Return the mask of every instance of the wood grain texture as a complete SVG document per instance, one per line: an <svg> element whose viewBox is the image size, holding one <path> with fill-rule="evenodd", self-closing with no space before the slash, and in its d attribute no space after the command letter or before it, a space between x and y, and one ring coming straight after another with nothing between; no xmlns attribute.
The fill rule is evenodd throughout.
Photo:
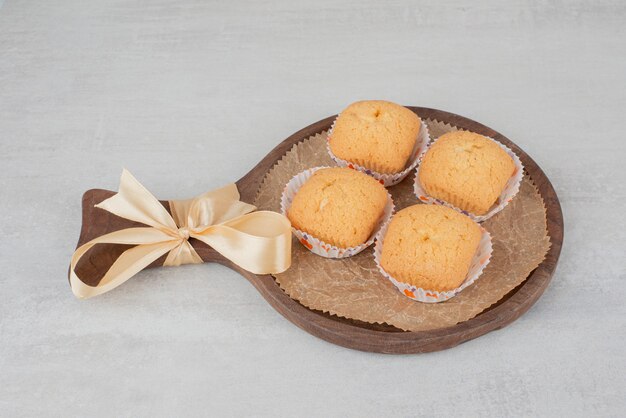
<svg viewBox="0 0 626 418"><path fill-rule="evenodd" d="M537 164L520 148L507 138L490 128L464 117L443 111L419 107L409 107L422 117L437 120L491 137L507 145L519 156L545 202L547 210L547 225L552 244L546 258L527 280L496 305L470 320L453 326L435 330L415 332L400 332L396 327L367 324L363 322L343 319L308 309L285 294L276 283L271 275L256 275L241 269L201 242L192 239L193 246L205 262L217 262L235 270L248 279L270 304L275 309L292 322L309 333L339 345L364 351L399 354L420 353L446 349L506 326L522 315L537 301L548 285L556 268L563 240L563 219L559 200L550 182ZM237 182L243 201L253 202L261 182L268 171L294 144L310 136L328 129L336 116L332 116L313 124L293 134L278 145L255 167ZM102 190L88 190L83 197L83 225L78 246L102 234L136 225L93 206L111 196L113 192ZM95 284L102 274L125 248L104 245L94 247L77 267L78 274L82 277L90 276ZM150 266L162 265L164 256ZM166 208L168 203L162 202Z"/></svg>

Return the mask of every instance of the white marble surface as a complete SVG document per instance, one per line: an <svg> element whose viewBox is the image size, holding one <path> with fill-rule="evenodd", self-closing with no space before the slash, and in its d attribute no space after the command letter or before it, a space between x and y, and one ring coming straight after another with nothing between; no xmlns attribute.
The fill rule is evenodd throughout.
<svg viewBox="0 0 626 418"><path fill-rule="evenodd" d="M626 292L624 199L626 174L623 125L626 106L626 4L622 1L478 1L472 2L274 1L270 2L164 1L32 1L0 0L0 235L0 416L358 416L624 416L626 412ZM162 198L185 198L240 178L278 142L300 128L336 112L353 100L380 97L402 103L445 109L485 123L517 142L543 167L559 194L565 215L566 237L559 268L550 287L534 308L511 326L444 352L412 356L366 354L334 346L305 333L276 313L244 279L220 265L201 265L144 272L111 293L88 301L74 300L66 280L68 262L79 233L81 192L92 187L116 189L121 167L128 167L149 189Z"/></svg>

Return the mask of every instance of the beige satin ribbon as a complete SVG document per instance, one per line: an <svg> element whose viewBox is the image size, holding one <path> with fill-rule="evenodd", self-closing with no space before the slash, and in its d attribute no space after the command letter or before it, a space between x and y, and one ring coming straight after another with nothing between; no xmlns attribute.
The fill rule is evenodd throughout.
<svg viewBox="0 0 626 418"><path fill-rule="evenodd" d="M291 264L291 227L287 218L280 214L268 211L255 211L257 207L240 201L240 196L235 183L188 200L180 201L170 201L171 216L160 202L127 171L123 169L118 193L95 206L123 218L142 223L149 226L123 229L101 236L77 248L71 259L70 272L70 282L73 293L79 298L87 298L104 293L120 285L164 254L168 254L163 266L175 266L191 263L202 263L203 261L187 239L194 238L204 242L238 266L255 274L279 273L285 271ZM97 286L86 285L75 273L76 264L88 250L98 243L127 244L136 246L123 252L108 270Z"/></svg>

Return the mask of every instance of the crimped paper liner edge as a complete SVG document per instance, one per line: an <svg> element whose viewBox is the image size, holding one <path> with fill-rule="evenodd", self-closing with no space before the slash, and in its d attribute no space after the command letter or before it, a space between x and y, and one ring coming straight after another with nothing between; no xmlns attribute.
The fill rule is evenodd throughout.
<svg viewBox="0 0 626 418"><path fill-rule="evenodd" d="M409 175L411 171L415 169L421 157L428 147L431 141L428 126L420 116L420 130L411 154L410 164L402 171L397 173L381 173L352 162L340 158L334 155L330 147L330 140L336 122L339 116L338 114L327 133L327 140L326 144L328 154L335 163L342 167L350 167L362 172L373 177L387 187L397 184Z"/></svg>
<svg viewBox="0 0 626 418"><path fill-rule="evenodd" d="M292 230L298 241L310 251L317 255L327 258L341 259L353 256L361 252L373 244L382 226L389 222L394 211L395 206L391 195L387 192L388 199L384 209L384 212L376 228L366 242L355 247L343 248L332 245L306 232L300 230L292 226ZM314 172L318 170L333 167L324 166L320 166L307 169L293 176L285 186L281 198L281 213L286 216L295 195L306 181L311 177Z"/></svg>
<svg viewBox="0 0 626 418"><path fill-rule="evenodd" d="M517 194L519 191L523 176L524 167L520 159L510 148L498 141L490 137L483 136L497 144L514 160L515 172L506 183L505 187L499 197L500 203L491 209L485 215L477 215L459 208L444 200L438 199L433 197L428 194L419 181L419 172L422 159L428 150L439 138L432 141L420 156L415 173L414 182L414 195L422 202L428 204L437 204L449 207L463 214L468 216L473 220L480 223L492 217L506 207ZM503 195L506 198L502 199Z"/></svg>
<svg viewBox="0 0 626 418"><path fill-rule="evenodd" d="M464 289L474 283L481 275L486 266L489 264L493 250L491 235L485 228L478 224L482 233L478 248L472 260L467 276L461 285L453 290L441 292L423 289L396 279L386 272L380 264L380 259L382 252L384 238L388 229L391 219L381 227L376 239L374 250L374 260L377 267L383 276L389 280L403 295L413 300L426 303L435 303L444 302L452 298L458 294ZM486 257L486 261L480 261Z"/></svg>

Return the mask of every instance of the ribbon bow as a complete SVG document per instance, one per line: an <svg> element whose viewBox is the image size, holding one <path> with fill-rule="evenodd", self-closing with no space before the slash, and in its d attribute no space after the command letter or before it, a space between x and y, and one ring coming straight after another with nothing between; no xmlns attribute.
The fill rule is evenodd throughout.
<svg viewBox="0 0 626 418"><path fill-rule="evenodd" d="M120 285L164 254L168 253L163 266L177 266L183 264L204 262L187 239L194 238L204 242L235 264L255 274L279 273L287 269L291 262L291 225L285 216L269 211L255 211L257 207L240 201L240 196L235 183L185 201L170 201L171 215L159 201L127 171L123 169L118 193L95 206L123 218L142 223L149 226L123 229L99 237L77 248L72 257L70 267L70 282L73 293L79 298L87 298L104 293ZM111 266L97 286L91 286L83 282L75 273L75 267L83 255L95 245L102 243L137 245L122 253Z"/></svg>

